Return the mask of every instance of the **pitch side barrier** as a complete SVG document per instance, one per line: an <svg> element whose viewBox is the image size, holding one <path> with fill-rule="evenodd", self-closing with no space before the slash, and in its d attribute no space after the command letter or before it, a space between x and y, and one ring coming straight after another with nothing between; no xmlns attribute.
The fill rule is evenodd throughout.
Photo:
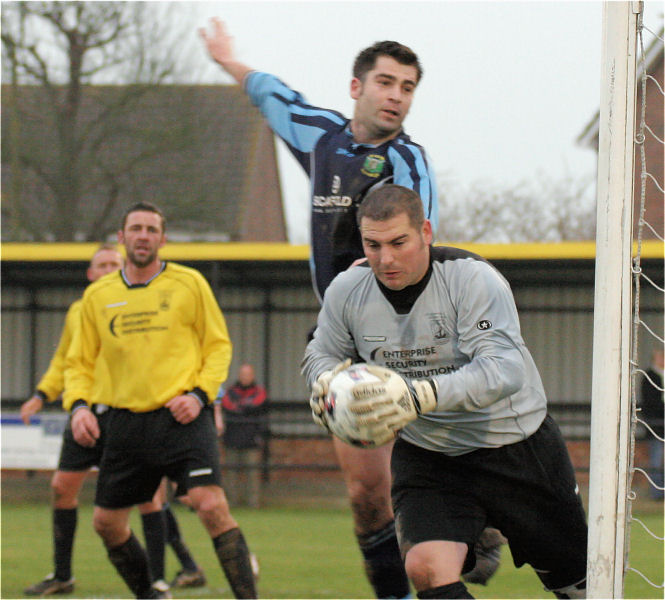
<svg viewBox="0 0 665 600"><path fill-rule="evenodd" d="M225 243L171 242L160 250L160 256L166 260L193 261L307 261L309 257L309 246L283 243L231 242ZM592 241L567 241L550 243L521 243L491 244L460 242L438 243L434 245L449 245L473 252L489 260L539 260L594 259L596 254L596 243ZM37 261L44 262L77 261L87 262L98 247L98 243L18 243L10 242L1 244L0 260L5 261ZM663 243L658 240L647 240L643 242L642 258L663 259Z"/></svg>
<svg viewBox="0 0 665 600"><path fill-rule="evenodd" d="M3 400L2 425L2 468L17 470L51 470L56 467L61 441L61 436L69 416L61 410L58 402L48 405L32 419L31 425L27 426L22 423L18 411L22 400ZM292 458L278 458L270 447L285 441L292 449L301 444L303 448L302 454L307 454L306 444L327 439L328 435L312 421L310 409L306 401L273 401L269 404L267 414L268 428L262 463L259 467L267 480L271 471L337 471L340 467L333 461L302 462ZM567 441L588 441L590 425L590 404L557 402L550 405L550 412L559 424ZM225 462L224 469L246 470L253 467ZM590 468L586 464L576 464L576 470L585 473ZM297 457L299 451L292 454Z"/></svg>

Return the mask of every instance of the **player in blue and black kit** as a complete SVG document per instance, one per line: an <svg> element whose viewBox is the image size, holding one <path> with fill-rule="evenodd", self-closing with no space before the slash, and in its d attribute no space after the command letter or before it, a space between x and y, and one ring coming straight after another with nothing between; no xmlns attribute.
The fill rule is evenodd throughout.
<svg viewBox="0 0 665 600"><path fill-rule="evenodd" d="M314 289L320 302L333 278L363 256L362 244L356 221L357 208L369 191L387 183L400 184L417 192L423 203L424 213L436 232L438 221L438 207L434 174L424 149L403 133L402 124L409 111L422 71L418 58L410 48L393 41L379 42L359 53L354 63L350 94L355 101L353 119L348 119L339 112L309 105L303 97L273 75L253 70L235 58L230 37L219 19L212 19L212 32L200 31L212 58L242 86L253 103L259 108L273 130L286 144L311 180L311 269ZM336 453L344 474L354 516L355 530L369 580L379 598L403 597L409 593L408 580L404 571L395 535L394 518L390 501L390 445L372 450L358 450L333 437Z"/></svg>
<svg viewBox="0 0 665 600"><path fill-rule="evenodd" d="M312 199L311 213L312 269L315 290L320 300L335 275L349 267L354 260L363 257L362 246L355 221L357 207L370 189L388 182L400 184L415 190L422 199L425 213L435 228L438 222L438 210L434 174L423 148L411 141L401 128L407 115L422 72L417 56L408 48L396 42L380 42L360 53L356 60L351 85L351 96L356 102L353 119L349 119L338 112L309 105L302 96L272 75L252 70L234 58L229 38L219 20L213 20L213 35L209 37L202 32L211 56L242 85L252 102L259 108L273 130L287 145L310 178Z"/></svg>

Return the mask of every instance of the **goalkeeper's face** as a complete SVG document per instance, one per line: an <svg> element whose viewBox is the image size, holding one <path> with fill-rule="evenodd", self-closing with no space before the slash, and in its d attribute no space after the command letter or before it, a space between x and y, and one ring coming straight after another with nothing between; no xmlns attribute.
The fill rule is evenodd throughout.
<svg viewBox="0 0 665 600"><path fill-rule="evenodd" d="M377 279L388 288L396 291L417 283L425 276L429 267L429 247L432 241L432 229L429 221L425 220L420 230L411 225L408 214L402 212L386 220L378 221L363 217L360 224L360 228L365 255Z"/></svg>

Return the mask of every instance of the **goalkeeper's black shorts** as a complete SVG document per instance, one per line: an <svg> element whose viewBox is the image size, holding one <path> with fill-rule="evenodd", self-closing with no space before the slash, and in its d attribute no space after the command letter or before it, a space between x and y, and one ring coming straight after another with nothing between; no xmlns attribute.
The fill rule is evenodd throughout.
<svg viewBox="0 0 665 600"><path fill-rule="evenodd" d="M106 440L96 488L95 504L104 508L122 508L149 501L153 498L163 476L178 484L178 494L186 494L189 489L199 486L216 485L221 487L221 475L220 456L212 408L207 405L194 421L186 425L178 423L167 408L143 413L136 413L123 409L110 408L106 427Z"/></svg>
<svg viewBox="0 0 665 600"><path fill-rule="evenodd" d="M587 525L570 458L558 427L550 417L546 417L539 429L525 441L494 449L481 449L455 457L420 448L400 439L395 444L392 456L393 485L392 495L400 546L407 547L426 541L445 540L473 544L487 525L497 528L507 537L516 567L528 562L537 570L558 574L564 583L580 581L585 578L587 549Z"/></svg>
<svg viewBox="0 0 665 600"><path fill-rule="evenodd" d="M104 446L105 436L106 421L108 414L108 407L101 405L94 405L92 409L97 418L100 431L100 436L93 447L85 447L77 443L74 439L71 427L71 418L68 422L63 434L61 450L58 465L58 470L69 472L86 471L93 467L98 467L101 461Z"/></svg>

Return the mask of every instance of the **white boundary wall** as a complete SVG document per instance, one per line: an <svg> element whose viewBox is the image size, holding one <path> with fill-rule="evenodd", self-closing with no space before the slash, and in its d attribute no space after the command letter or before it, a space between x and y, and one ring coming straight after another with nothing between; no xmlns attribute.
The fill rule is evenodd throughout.
<svg viewBox="0 0 665 600"><path fill-rule="evenodd" d="M1 443L1 463L2 469L20 469L51 470L57 467L62 441L62 433L67 423L68 416L65 412L34 417L30 425L23 424L18 413L3 413L0 433Z"/></svg>

